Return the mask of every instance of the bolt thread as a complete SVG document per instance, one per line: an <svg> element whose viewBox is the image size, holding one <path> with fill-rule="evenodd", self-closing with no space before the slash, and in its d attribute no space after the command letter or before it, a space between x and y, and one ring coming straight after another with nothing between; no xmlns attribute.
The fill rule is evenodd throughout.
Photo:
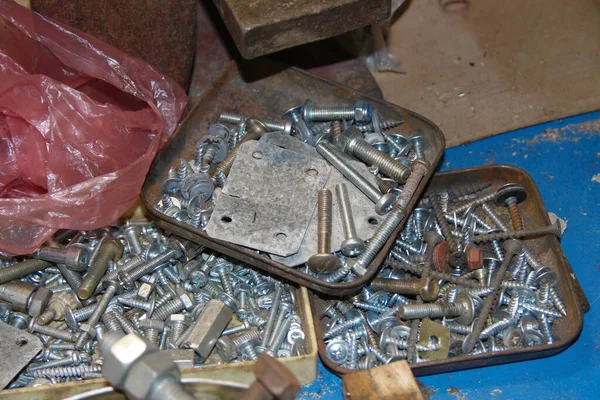
<svg viewBox="0 0 600 400"><path fill-rule="evenodd" d="M304 113L306 120L318 122L319 121L351 120L355 118L355 112L353 107L304 107Z"/></svg>
<svg viewBox="0 0 600 400"><path fill-rule="evenodd" d="M513 230L524 230L524 225L523 220L515 198L509 197L506 201L509 212L510 217Z"/></svg>
<svg viewBox="0 0 600 400"><path fill-rule="evenodd" d="M550 308L546 307L538 306L539 305L524 303L523 307L531 311L540 313L548 315L557 318L562 318L563 316L561 313L557 312Z"/></svg>
<svg viewBox="0 0 600 400"><path fill-rule="evenodd" d="M391 310L387 307L378 306L360 302L353 302L353 305L357 308L364 310L371 311L381 314L387 313Z"/></svg>
<svg viewBox="0 0 600 400"><path fill-rule="evenodd" d="M88 272L78 289L77 294L80 299L85 300L91 297L94 293L100 281L108 269L108 265L109 261L122 257L123 249L120 243L114 239L105 239L101 244L95 259L90 267Z"/></svg>
<svg viewBox="0 0 600 400"><path fill-rule="evenodd" d="M337 270L330 274L320 274L319 273L318 278L323 280L327 282L337 282L348 275L352 268L349 264L345 264L338 268Z"/></svg>
<svg viewBox="0 0 600 400"><path fill-rule="evenodd" d="M460 315L464 310L460 304L454 303L439 304L431 303L422 304L400 305L398 309L398 315L404 319L440 318L445 317L455 317Z"/></svg>
<svg viewBox="0 0 600 400"><path fill-rule="evenodd" d="M225 175L221 169L216 169L213 177L214 179L215 185L220 188L223 188L225 185L227 180L227 176Z"/></svg>
<svg viewBox="0 0 600 400"><path fill-rule="evenodd" d="M203 287L203 289L210 293L212 296L216 298L222 290L221 289L218 285L213 282L209 280Z"/></svg>
<svg viewBox="0 0 600 400"><path fill-rule="evenodd" d="M509 229L507 225L503 222L499 216L492 208L489 204L482 204L482 208L489 218L493 221L497 228L503 231L508 231Z"/></svg>
<svg viewBox="0 0 600 400"><path fill-rule="evenodd" d="M278 350L286 337L291 325L293 321L290 319L286 319L276 332L275 331L273 337L271 340L270 349L275 352Z"/></svg>
<svg viewBox="0 0 600 400"><path fill-rule="evenodd" d="M46 368L33 371L31 373L34 378L40 378L45 377L49 378L80 377L84 373L101 373L101 366L97 365L85 366L81 365L79 366L68 366L53 368Z"/></svg>
<svg viewBox="0 0 600 400"><path fill-rule="evenodd" d="M509 327L515 325L515 320L511 318L511 319L504 320L498 321L490 325L480 333L480 338L483 339L487 338L491 336L495 336L499 333L505 331Z"/></svg>
<svg viewBox="0 0 600 400"><path fill-rule="evenodd" d="M543 304L547 304L549 302L550 294L550 286L548 280L544 279L540 282L539 287L539 289L537 294L539 303Z"/></svg>
<svg viewBox="0 0 600 400"><path fill-rule="evenodd" d="M450 251L454 253L457 252L459 247L458 242L455 237L451 234L452 230L445 217L441 202L438 195L430 195L429 198L435 217L443 233L443 235L449 245Z"/></svg>
<svg viewBox="0 0 600 400"><path fill-rule="evenodd" d="M511 231L499 232L490 234L482 235L476 235L472 238L474 242L487 242L495 240L499 240L512 239L531 236L536 236L540 235L553 234L559 237L560 233L556 224L554 224L549 226L533 229L515 231Z"/></svg>
<svg viewBox="0 0 600 400"><path fill-rule="evenodd" d="M217 269L217 271L221 284L225 293L232 297L234 297L234 290L231 282L224 268L222 266Z"/></svg>
<svg viewBox="0 0 600 400"><path fill-rule="evenodd" d="M375 278L371 283L371 289L378 291L385 291L393 293L414 295L420 293L420 291L423 287L423 282L419 280L399 280L387 278Z"/></svg>
<svg viewBox="0 0 600 400"><path fill-rule="evenodd" d="M545 314L542 314L539 323L539 328L546 341L547 344L551 344L555 342L552 335L551 330L550 324L548 318Z"/></svg>
<svg viewBox="0 0 600 400"><path fill-rule="evenodd" d="M510 299L508 306L508 310L507 311L510 316L516 320L517 316L520 304L520 300L518 296L515 296Z"/></svg>
<svg viewBox="0 0 600 400"><path fill-rule="evenodd" d="M112 280L117 278L118 273L122 271L125 272L129 272L135 269L141 265L145 262L143 258L139 255L135 255L132 257L119 268L109 272L103 277L102 281Z"/></svg>
<svg viewBox="0 0 600 400"><path fill-rule="evenodd" d="M238 124L249 118L239 114L224 112L219 115L219 121L232 124ZM284 131L284 124L270 121L266 121L261 119L261 121L270 131L274 131L276 132L280 131Z"/></svg>
<svg viewBox="0 0 600 400"><path fill-rule="evenodd" d="M55 338L60 339L71 342L74 342L75 336L72 332L58 329L53 327L40 325L35 322L31 324L31 331L50 336Z"/></svg>
<svg viewBox="0 0 600 400"><path fill-rule="evenodd" d="M179 165L177 169L177 177L179 180L183 180L187 177L188 173L188 164L186 160L182 159L180 159L180 161Z"/></svg>
<svg viewBox="0 0 600 400"><path fill-rule="evenodd" d="M137 308L145 311L149 311L152 307L152 304L139 299L134 298L130 298L118 297L117 300L120 304L134 308Z"/></svg>
<svg viewBox="0 0 600 400"><path fill-rule="evenodd" d="M318 253L323 254L330 253L331 249L332 214L332 194L330 190L326 189L321 189L318 193Z"/></svg>
<svg viewBox="0 0 600 400"><path fill-rule="evenodd" d="M403 121L390 119L391 120L380 120L379 125L379 129L382 130L387 130L397 126L403 123ZM371 122L371 123L363 125L360 125L356 126L362 133L374 131L375 129L373 122Z"/></svg>
<svg viewBox="0 0 600 400"><path fill-rule="evenodd" d="M179 340L186 329L187 328L186 324L179 322L178 323L172 324L170 329L168 338L171 343L175 343Z"/></svg>
<svg viewBox="0 0 600 400"><path fill-rule="evenodd" d="M79 322L86 320L91 316L95 309L96 308L96 304L91 304L93 305L86 306L80 309L74 310L73 313L74 316L76 321Z"/></svg>
<svg viewBox="0 0 600 400"><path fill-rule="evenodd" d="M477 198L457 206L451 212L459 214L463 212L472 207L476 207L477 206L482 205L493 199L495 196L495 192L493 193L489 193Z"/></svg>
<svg viewBox="0 0 600 400"><path fill-rule="evenodd" d="M117 312L114 313L114 314L120 325L120 326L126 334L135 333L137 334L140 330L135 326L133 322L123 315Z"/></svg>
<svg viewBox="0 0 600 400"><path fill-rule="evenodd" d="M342 220L342 225L344 233L346 239L351 238L357 237L355 225L347 186L343 183L339 183L335 188L338 205L340 211L340 215Z"/></svg>
<svg viewBox="0 0 600 400"><path fill-rule="evenodd" d="M53 265L43 260L33 259L29 259L8 267L0 269L0 285L5 283L28 275L35 272L40 271Z"/></svg>
<svg viewBox="0 0 600 400"><path fill-rule="evenodd" d="M418 338L418 334L420 323L420 319L415 319L411 321L410 329L411 328L408 340L408 348L406 352L406 358L409 363L413 363L416 362L417 351L416 346ZM417 301L421 301L419 297Z"/></svg>
<svg viewBox="0 0 600 400"><path fill-rule="evenodd" d="M349 344L349 351L347 363L347 367L350 369L357 369L358 353L358 344L356 340L356 335L354 332L348 331L345 336L346 336L346 340Z"/></svg>
<svg viewBox="0 0 600 400"><path fill-rule="evenodd" d="M164 305L159 308L152 314L152 318L157 320L164 321L172 314L178 313L185 308L184 304L181 299L177 298L168 302Z"/></svg>
<svg viewBox="0 0 600 400"><path fill-rule="evenodd" d="M324 333L324 338L327 339L337 336L353 327L357 326L362 323L362 319L357 317L343 322L333 328L329 330Z"/></svg>
<svg viewBox="0 0 600 400"><path fill-rule="evenodd" d="M265 130L257 130L252 132L248 132L239 142L237 145L232 148L221 162L216 168L221 170L225 176L229 176L228 175L235 159L240 150L242 144L251 140L258 140L265 133L269 131L265 126ZM214 177L214 172L210 175Z"/></svg>
<svg viewBox="0 0 600 400"><path fill-rule="evenodd" d="M144 335L147 340L152 343L156 345L158 343L159 335L159 331L156 329L152 328L148 328L144 330Z"/></svg>
<svg viewBox="0 0 600 400"><path fill-rule="evenodd" d="M79 272L73 271L68 268L63 264L58 264L56 265L65 281L66 281L68 286L75 292L76 292L81 283L83 279Z"/></svg>
<svg viewBox="0 0 600 400"><path fill-rule="evenodd" d="M422 250L400 239L397 239L394 244L402 250L406 251L412 254L420 254Z"/></svg>
<svg viewBox="0 0 600 400"><path fill-rule="evenodd" d="M131 270L129 274L130 278L134 281L151 272L168 262L172 258L178 258L180 255L179 251L174 249L169 249L143 264Z"/></svg>
<svg viewBox="0 0 600 400"><path fill-rule="evenodd" d="M334 304L335 309L337 310L343 315L347 314L352 308L351 304L344 301L336 301ZM363 288L363 293L364 293L366 288L367 287Z"/></svg>
<svg viewBox="0 0 600 400"><path fill-rule="evenodd" d="M351 153L362 161L369 165L376 165L381 173L389 177L402 184L406 182L411 173L410 168L386 154L386 153L380 151L362 139L358 139L353 141L351 146L348 146Z"/></svg>
<svg viewBox="0 0 600 400"><path fill-rule="evenodd" d="M245 332L235 337L231 338L233 345L237 348L238 348L247 342L252 343L254 343L259 342L257 341L261 339L261 332L257 330L253 329Z"/></svg>
<svg viewBox="0 0 600 400"><path fill-rule="evenodd" d="M139 240L138 233L137 229L133 227L128 227L124 232L127 238L128 242L129 243L131 252L135 254L141 254L143 250L143 248Z"/></svg>
<svg viewBox="0 0 600 400"><path fill-rule="evenodd" d="M376 179L377 185L382 194L386 194L391 192L395 189L396 189L397 185L388 181L382 179L378 177L376 177Z"/></svg>
<svg viewBox="0 0 600 400"><path fill-rule="evenodd" d="M467 325L464 325L456 323L449 323L445 326L450 330L450 332L462 335L467 335L471 333L471 326Z"/></svg>
<svg viewBox="0 0 600 400"><path fill-rule="evenodd" d="M415 155L417 160L420 160L424 161L425 159L425 150L421 141L419 140L418 140L413 143Z"/></svg>
<svg viewBox="0 0 600 400"><path fill-rule="evenodd" d="M179 274L174 271L169 267L165 267L161 270L167 278L173 283L177 285L181 282L181 280L179 276Z"/></svg>
<svg viewBox="0 0 600 400"><path fill-rule="evenodd" d="M115 312L111 311L109 311L104 314L101 319L104 324L108 330L108 331L113 332L123 333L123 331L119 322L115 316Z"/></svg>
<svg viewBox="0 0 600 400"><path fill-rule="evenodd" d="M552 287L551 286L549 293L550 299L553 304L559 311L559 312L565 316L567 315L567 311L566 306L562 299L560 297L556 288Z"/></svg>

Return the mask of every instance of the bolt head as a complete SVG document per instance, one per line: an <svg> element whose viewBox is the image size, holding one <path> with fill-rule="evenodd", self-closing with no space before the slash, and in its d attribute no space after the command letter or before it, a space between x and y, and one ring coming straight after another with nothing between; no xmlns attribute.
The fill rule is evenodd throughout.
<svg viewBox="0 0 600 400"><path fill-rule="evenodd" d="M513 183L509 183L500 187L494 197L494 204L501 206L505 206L507 200L511 197L515 198L516 202L519 203L523 202L527 197L527 193L525 189L521 186L517 184Z"/></svg>
<svg viewBox="0 0 600 400"><path fill-rule="evenodd" d="M223 336L217 340L215 347L218 354L221 359L226 362L230 362L237 357L237 353L234 345L232 340L227 336Z"/></svg>
<svg viewBox="0 0 600 400"><path fill-rule="evenodd" d="M522 341L521 341L524 346L538 346L542 344L546 343L546 341L543 335L539 332L535 330L531 329L523 332Z"/></svg>
<svg viewBox="0 0 600 400"><path fill-rule="evenodd" d="M221 292L216 298L222 302L234 312L238 311L238 307L237 303L233 297L232 297L228 294L224 292Z"/></svg>
<svg viewBox="0 0 600 400"><path fill-rule="evenodd" d="M464 292L462 292L457 295L456 302L462 304L464 312L460 316L455 319L460 324L465 325L469 325L473 322L475 315L475 305L471 296Z"/></svg>
<svg viewBox="0 0 600 400"><path fill-rule="evenodd" d="M364 241L356 237L352 237L343 241L341 245L341 250L344 255L350 257L354 257L362 253L366 247Z"/></svg>
<svg viewBox="0 0 600 400"><path fill-rule="evenodd" d="M423 286L420 290L419 294L424 301L431 302L437 300L439 293L439 284L438 280L434 279L427 278Z"/></svg>
<svg viewBox="0 0 600 400"><path fill-rule="evenodd" d="M381 196L375 205L375 209L376 213L380 215L384 215L391 211L397 201L396 195L390 192Z"/></svg>
<svg viewBox="0 0 600 400"><path fill-rule="evenodd" d="M466 248L467 267L469 271L472 271L481 269L483 265L483 254L482 249L470 246Z"/></svg>
<svg viewBox="0 0 600 400"><path fill-rule="evenodd" d="M437 271L442 273L449 272L448 258L450 253L450 249L448 244L446 241L442 241L434 247L433 254L433 262L434 266Z"/></svg>
<svg viewBox="0 0 600 400"><path fill-rule="evenodd" d="M173 314L169 316L169 320L170 324L176 324L180 323L183 324L188 325L191 319L183 314Z"/></svg>
<svg viewBox="0 0 600 400"><path fill-rule="evenodd" d="M509 327L504 333L502 339L503 339L503 343L506 347L511 348L518 347L522 343L523 335L520 329L516 327Z"/></svg>
<svg viewBox="0 0 600 400"><path fill-rule="evenodd" d="M355 105L354 110L354 118L357 123L364 122L362 123L370 122L372 118L372 112L371 105L367 103L362 100L358 100Z"/></svg>
<svg viewBox="0 0 600 400"><path fill-rule="evenodd" d="M177 294L179 298L182 302L186 311L191 312L194 307L194 302L192 298L187 292L183 291Z"/></svg>
<svg viewBox="0 0 600 400"><path fill-rule="evenodd" d="M539 286L542 281L545 280L549 283L551 287L556 285L558 282L558 278L556 273L552 271L551 271L549 267L544 267L537 271L538 272L535 279L535 284Z"/></svg>
<svg viewBox="0 0 600 400"><path fill-rule="evenodd" d="M65 309L64 319L69 329L74 332L78 330L79 329L79 325L75 318L74 311L70 308L72 307L67 306Z"/></svg>
<svg viewBox="0 0 600 400"><path fill-rule="evenodd" d="M33 317L39 316L46 308L52 296L52 292L44 287L39 287L33 294L30 299L28 303L28 314Z"/></svg>
<svg viewBox="0 0 600 400"><path fill-rule="evenodd" d="M328 343L325 350L326 356L333 362L338 365L343 365L347 361L349 353L349 346L347 342L341 339L336 339Z"/></svg>
<svg viewBox="0 0 600 400"><path fill-rule="evenodd" d="M522 246L520 240L510 239L504 242L503 246L505 250L508 254L507 255L511 254L515 255L521 253L522 251Z"/></svg>
<svg viewBox="0 0 600 400"><path fill-rule="evenodd" d="M341 261L333 254L315 254L309 258L307 264L310 269L314 272L319 273L331 273L339 269L342 265Z"/></svg>
<svg viewBox="0 0 600 400"><path fill-rule="evenodd" d="M285 118L291 119L294 122L299 119L304 115L304 110L303 106L296 106L291 108L284 112L282 116Z"/></svg>

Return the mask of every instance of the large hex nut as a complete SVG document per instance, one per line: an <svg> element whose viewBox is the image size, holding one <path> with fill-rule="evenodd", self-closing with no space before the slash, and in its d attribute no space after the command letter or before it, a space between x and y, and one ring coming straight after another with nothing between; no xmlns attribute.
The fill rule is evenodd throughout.
<svg viewBox="0 0 600 400"><path fill-rule="evenodd" d="M153 388L165 379L180 379L180 372L178 367L171 359L171 358L160 352L155 352L143 356L135 362L126 376L123 389L129 399L139 399L141 400L149 398Z"/></svg>
<svg viewBox="0 0 600 400"><path fill-rule="evenodd" d="M128 371L137 361L141 357L145 354L151 352L155 352L158 350L152 347L145 339L133 334L129 334L120 339L110 348L110 352L104 356L102 371L105 378L110 382L112 386L123 391L126 376L128 375Z"/></svg>
<svg viewBox="0 0 600 400"><path fill-rule="evenodd" d="M28 305L28 314L33 317L39 316L46 308L52 296L52 292L44 287L39 287L33 294L30 299Z"/></svg>

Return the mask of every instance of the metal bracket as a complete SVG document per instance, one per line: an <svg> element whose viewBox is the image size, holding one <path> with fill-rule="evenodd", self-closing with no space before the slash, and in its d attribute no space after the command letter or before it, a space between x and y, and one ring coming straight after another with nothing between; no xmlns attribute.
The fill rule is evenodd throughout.
<svg viewBox="0 0 600 400"><path fill-rule="evenodd" d="M19 373L24 368L28 365L31 361L42 349L42 343L38 337L27 332L0 321L0 389L5 388Z"/></svg>

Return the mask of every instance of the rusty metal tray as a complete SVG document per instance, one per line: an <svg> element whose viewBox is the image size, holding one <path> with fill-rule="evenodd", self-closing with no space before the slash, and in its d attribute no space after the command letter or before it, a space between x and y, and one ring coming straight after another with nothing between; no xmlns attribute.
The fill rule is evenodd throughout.
<svg viewBox="0 0 600 400"><path fill-rule="evenodd" d="M346 87L329 82L302 70L265 60L264 63L253 62L251 71L232 63L212 87L206 91L170 140L155 158L142 189L141 198L149 213L159 226L177 235L200 244L284 279L297 283L315 291L343 296L357 291L376 274L393 243L391 238L371 264L366 275L348 283L328 283L258 254L251 250L228 242L213 239L203 231L164 215L153 208L161 196L161 185L166 178L170 167L181 157L192 159L196 141L208 133L208 126L218 120L219 113L227 111L273 120L279 120L283 111L303 103L308 97L318 104L352 104L358 99L365 99L379 110L384 119L400 119L405 122L393 131L410 136L417 134L427 135L431 144L425 156L431 167L426 176L420 184L408 207L409 213L432 175L442 156L445 146L445 139L438 127L422 116L392 104L365 96ZM400 231L401 225L395 233Z"/></svg>
<svg viewBox="0 0 600 400"><path fill-rule="evenodd" d="M532 347L515 348L507 351L453 357L448 359L411 364L411 368L415 376L419 376L435 374L551 356L561 352L575 342L582 330L583 314L589 310L589 303L578 282L572 269L563 252L558 240L555 236L550 235L522 241L530 252L538 257L543 265L548 266L560 276L558 288L567 308L568 316L555 321L553 325L553 332L558 339L553 343ZM491 182L493 189L507 183L518 183L528 191L528 198L519 205L526 226L532 227L549 225L550 221L544 204L540 194L530 175L521 169L506 165L490 165L435 174L427 190L436 191L460 186L466 183ZM334 374L341 375L354 371L331 362L325 355L325 344L323 336L327 319L319 319L320 312L326 302L311 292L311 302L319 352L322 361Z"/></svg>

